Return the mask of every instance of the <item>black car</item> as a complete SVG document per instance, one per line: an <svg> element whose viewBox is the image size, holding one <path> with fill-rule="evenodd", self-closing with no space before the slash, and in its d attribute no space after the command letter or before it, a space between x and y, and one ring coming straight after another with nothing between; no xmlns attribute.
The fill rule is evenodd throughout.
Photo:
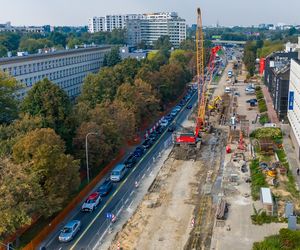
<svg viewBox="0 0 300 250"><path fill-rule="evenodd" d="M144 153L145 149L141 146L138 146L133 153L133 154L136 158L141 157Z"/></svg>
<svg viewBox="0 0 300 250"><path fill-rule="evenodd" d="M134 166L137 161L137 159L133 154L129 156L124 163L127 168L130 168Z"/></svg>
<svg viewBox="0 0 300 250"><path fill-rule="evenodd" d="M173 118L174 117L170 114L169 114L165 116L165 119L170 122Z"/></svg>
<svg viewBox="0 0 300 250"><path fill-rule="evenodd" d="M158 137L158 134L156 132L152 132L149 136L149 139L152 140L153 144L155 142Z"/></svg>
<svg viewBox="0 0 300 250"><path fill-rule="evenodd" d="M98 191L101 197L105 196L109 193L113 186L112 181L111 183L110 179L106 179L99 188Z"/></svg>
<svg viewBox="0 0 300 250"><path fill-rule="evenodd" d="M163 132L163 128L160 126L158 126L155 131L157 134L162 134Z"/></svg>
<svg viewBox="0 0 300 250"><path fill-rule="evenodd" d="M152 140L151 139L147 139L143 142L142 146L146 149L150 148L153 144Z"/></svg>
<svg viewBox="0 0 300 250"><path fill-rule="evenodd" d="M185 108L188 109L192 109L192 104L190 104Z"/></svg>
<svg viewBox="0 0 300 250"><path fill-rule="evenodd" d="M257 99L253 98L254 99L250 99L245 102L248 103L254 103L252 102L257 103Z"/></svg>

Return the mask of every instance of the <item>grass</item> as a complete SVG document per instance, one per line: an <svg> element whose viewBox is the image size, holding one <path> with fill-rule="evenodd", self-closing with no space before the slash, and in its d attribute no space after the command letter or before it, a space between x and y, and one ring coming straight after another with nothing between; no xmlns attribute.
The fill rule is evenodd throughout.
<svg viewBox="0 0 300 250"><path fill-rule="evenodd" d="M293 231L285 228L281 228L278 235L273 235L266 237L263 241L259 242L255 242L252 249L255 250L278 250L282 249L287 250L295 250L300 249L300 232L298 231Z"/></svg>
<svg viewBox="0 0 300 250"><path fill-rule="evenodd" d="M260 188L263 187L268 187L268 185L265 179L265 177L261 170L259 166L259 160L257 159L254 160L253 159L250 165L251 181L251 193L253 200L258 200L260 197Z"/></svg>

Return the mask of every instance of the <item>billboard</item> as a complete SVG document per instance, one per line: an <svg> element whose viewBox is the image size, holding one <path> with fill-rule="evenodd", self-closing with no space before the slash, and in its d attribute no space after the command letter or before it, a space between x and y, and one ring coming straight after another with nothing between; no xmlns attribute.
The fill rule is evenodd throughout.
<svg viewBox="0 0 300 250"><path fill-rule="evenodd" d="M289 93L289 97L288 110L293 110L294 104L294 91L290 91Z"/></svg>

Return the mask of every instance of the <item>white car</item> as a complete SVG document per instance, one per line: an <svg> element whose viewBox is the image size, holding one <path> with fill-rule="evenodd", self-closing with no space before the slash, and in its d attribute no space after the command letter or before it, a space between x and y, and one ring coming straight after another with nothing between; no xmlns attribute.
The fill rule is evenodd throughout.
<svg viewBox="0 0 300 250"><path fill-rule="evenodd" d="M162 119L160 123L161 128L162 127L166 127L169 123L168 120L164 119Z"/></svg>
<svg viewBox="0 0 300 250"><path fill-rule="evenodd" d="M231 88L229 87L225 87L225 91L223 92L227 93L231 93Z"/></svg>
<svg viewBox="0 0 300 250"><path fill-rule="evenodd" d="M91 194L86 200L82 206L81 211L86 211L91 212L95 210L95 209L99 204L101 200L101 197L99 192L95 192Z"/></svg>

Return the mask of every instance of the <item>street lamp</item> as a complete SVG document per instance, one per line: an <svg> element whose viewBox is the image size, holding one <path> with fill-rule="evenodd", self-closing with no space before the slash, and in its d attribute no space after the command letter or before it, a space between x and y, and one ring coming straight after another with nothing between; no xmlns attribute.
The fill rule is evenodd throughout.
<svg viewBox="0 0 300 250"><path fill-rule="evenodd" d="M86 164L87 180L89 184L90 179L89 170L88 155L88 136L91 135L97 135L99 134L94 132L90 132L86 134L85 142L86 156Z"/></svg>

